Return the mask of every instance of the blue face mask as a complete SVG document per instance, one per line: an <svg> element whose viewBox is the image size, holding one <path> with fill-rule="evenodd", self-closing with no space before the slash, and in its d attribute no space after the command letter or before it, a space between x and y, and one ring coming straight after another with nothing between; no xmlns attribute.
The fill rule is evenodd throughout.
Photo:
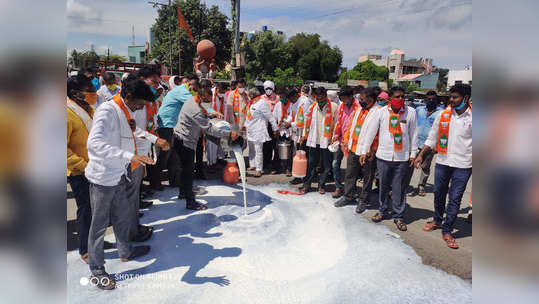
<svg viewBox="0 0 539 304"><path fill-rule="evenodd" d="M378 101L377 104L381 106L385 106L386 104L384 102Z"/></svg>
<svg viewBox="0 0 539 304"><path fill-rule="evenodd" d="M463 99L460 105L456 106L455 109L456 110L460 110L462 109L467 105L467 101L466 101Z"/></svg>
<svg viewBox="0 0 539 304"><path fill-rule="evenodd" d="M154 100L158 98L159 97L157 93L157 90L150 86L150 88L154 96Z"/></svg>
<svg viewBox="0 0 539 304"><path fill-rule="evenodd" d="M93 84L97 92L98 89L99 91L100 86L99 79L95 77L92 80L92 84Z"/></svg>

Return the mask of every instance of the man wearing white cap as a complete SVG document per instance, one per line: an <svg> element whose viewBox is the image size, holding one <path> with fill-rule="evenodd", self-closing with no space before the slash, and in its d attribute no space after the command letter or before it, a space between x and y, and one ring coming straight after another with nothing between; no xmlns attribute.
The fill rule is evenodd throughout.
<svg viewBox="0 0 539 304"><path fill-rule="evenodd" d="M275 139L271 137L271 140L264 143L263 150L263 160L265 171L271 168L272 174L277 173L276 166L278 166L279 161L277 148ZM265 94L261 95L261 100L265 101L270 106L270 110L272 113L274 109L279 100L279 96L275 92L275 86L274 82L268 80L263 83ZM268 134L273 134L270 129L268 129Z"/></svg>

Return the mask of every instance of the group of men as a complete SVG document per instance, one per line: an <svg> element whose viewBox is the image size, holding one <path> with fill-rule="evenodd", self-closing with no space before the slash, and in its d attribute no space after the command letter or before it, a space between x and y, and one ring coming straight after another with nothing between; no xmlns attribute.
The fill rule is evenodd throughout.
<svg viewBox="0 0 539 304"><path fill-rule="evenodd" d="M440 105L434 92L428 92L425 105L417 108L405 105L404 89L393 87L388 94L377 88L343 87L332 101L323 87L276 87L272 81L265 81L262 87L248 90L245 80L234 81L230 85L191 78L171 77L167 85L161 81L159 69L145 67L132 74L124 74L120 83L113 73L104 73L100 82L90 70L67 79L67 178L76 199L79 242L79 254L89 265L93 278L101 289L114 289L114 279L105 271L103 250L115 246L122 261L128 261L149 253L150 246L132 246L132 242L144 242L152 236L153 228L139 224L139 208L148 208L152 203L141 201L141 185L145 174L153 190L162 190L161 177L163 170L167 168L170 186L179 186L179 199L185 199L187 210L205 210L206 206L196 201L192 178L205 178L202 162L204 148L210 170L215 170L219 159L227 157L221 146L210 138L228 138L233 141L243 136L249 151L249 168L257 178L264 172L291 174L293 155L284 160L279 159L278 142L293 146L292 153L303 149L308 155L307 173L304 178L293 178L291 184L301 184L300 194L308 193L318 174L318 192L324 195L326 183L331 176L336 184L336 208L357 202L356 213L362 213L368 208L373 182L378 181L380 208L371 220L377 222L392 217L398 229L405 232L406 191L415 167L422 170L417 193L423 196L433 157L436 153L434 200L435 217L422 228L429 232L441 227L443 240L452 248L459 248L451 233L471 171L472 147L472 132L471 87L459 84L450 89L450 102L445 108ZM105 230L111 224L117 241L115 245L104 241ZM212 118L222 119L230 123L230 128L218 128ZM344 178L341 182L341 163L345 156L347 163ZM361 177L364 183L358 192L357 182ZM446 208L446 197L449 192L449 202Z"/></svg>

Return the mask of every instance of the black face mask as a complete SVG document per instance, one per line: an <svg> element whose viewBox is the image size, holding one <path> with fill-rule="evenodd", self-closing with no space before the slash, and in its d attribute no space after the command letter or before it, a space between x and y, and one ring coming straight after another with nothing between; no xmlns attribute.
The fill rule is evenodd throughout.
<svg viewBox="0 0 539 304"><path fill-rule="evenodd" d="M437 106L437 102L434 100L428 100L426 103L426 107L429 112L435 110Z"/></svg>
<svg viewBox="0 0 539 304"><path fill-rule="evenodd" d="M366 108L367 104L367 102L363 101L361 101L359 102L362 108Z"/></svg>

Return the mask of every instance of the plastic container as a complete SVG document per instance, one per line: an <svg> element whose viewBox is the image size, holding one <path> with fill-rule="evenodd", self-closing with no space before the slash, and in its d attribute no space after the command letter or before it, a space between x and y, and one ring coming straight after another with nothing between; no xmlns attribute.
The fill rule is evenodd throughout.
<svg viewBox="0 0 539 304"><path fill-rule="evenodd" d="M235 159L229 158L230 159L226 159L227 164L223 170L223 180L225 184L237 184L239 181L239 177L240 173Z"/></svg>
<svg viewBox="0 0 539 304"><path fill-rule="evenodd" d="M292 175L297 178L302 178L306 176L307 168L307 159L306 152L302 150L297 150L295 155L293 159L292 170Z"/></svg>

